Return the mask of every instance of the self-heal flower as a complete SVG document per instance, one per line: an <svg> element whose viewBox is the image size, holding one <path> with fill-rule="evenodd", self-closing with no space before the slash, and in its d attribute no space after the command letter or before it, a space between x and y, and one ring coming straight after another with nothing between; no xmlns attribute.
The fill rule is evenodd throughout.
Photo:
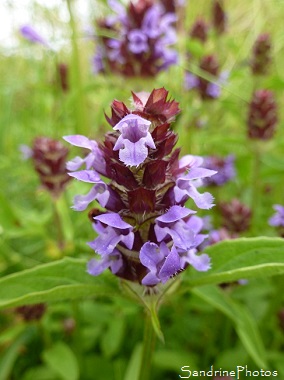
<svg viewBox="0 0 284 380"><path fill-rule="evenodd" d="M42 186L50 192L53 197L57 198L64 190L71 178L68 176L66 168L66 162L69 151L60 141L46 137L38 137L34 139L32 146L28 151L27 147L23 148L27 158L31 158L35 169L39 176Z"/></svg>
<svg viewBox="0 0 284 380"><path fill-rule="evenodd" d="M103 36L101 39L97 38L97 48L95 56L93 60L95 73L111 71L127 77L154 77L160 72L177 63L178 57L176 50L173 47L176 42L176 32L175 28L176 16L175 14L166 10L162 5L151 0L139 0L135 2L131 2L126 7L114 0L109 1L109 6L116 14L108 16L104 19L97 21L97 27ZM107 37L111 33L116 37Z"/></svg>
<svg viewBox="0 0 284 380"><path fill-rule="evenodd" d="M113 150L119 150L119 157L122 162L127 165L132 166L137 166L143 162L146 158L148 154L148 150L147 146L155 150L155 145L152 137L149 132L149 128L151 124L151 122L136 115L131 114L124 117L113 129L118 130L121 134L118 138L114 147Z"/></svg>
<svg viewBox="0 0 284 380"><path fill-rule="evenodd" d="M170 126L179 110L177 102L168 99L168 92L163 88L153 90L150 94L144 92L132 94L132 108L128 108L125 104L116 100L111 105L111 116L106 117L112 128L111 132L107 133L103 142L99 143L80 135L68 136L64 139L74 145L92 151L83 158L77 157L68 163L71 176L81 181L89 183L93 186L87 195L75 197L74 206L75 210L83 210L97 201L103 209L94 208L88 213L98 236L88 245L100 256L89 261L88 272L95 277L108 268L116 276L148 286L154 286L160 283L164 283L190 266L202 272L210 269L210 258L205 253L199 254L198 248L207 236L202 233L203 221L196 215L197 211L185 208L185 203L191 197L198 208L210 209L213 205L213 197L208 193L201 193L196 189L203 184L204 178L214 175L215 171L202 168L203 158L190 155L179 158L179 149L174 149L178 136L171 130ZM84 165L86 169L76 171Z"/></svg>

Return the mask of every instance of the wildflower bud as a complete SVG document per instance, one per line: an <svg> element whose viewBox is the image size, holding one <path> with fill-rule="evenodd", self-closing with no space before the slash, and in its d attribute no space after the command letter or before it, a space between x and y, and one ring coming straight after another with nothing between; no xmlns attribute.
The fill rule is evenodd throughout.
<svg viewBox="0 0 284 380"><path fill-rule="evenodd" d="M225 32L227 23L227 16L224 10L223 3L221 0L215 0L213 1L212 12L212 23L214 28L217 33L218 34L222 34Z"/></svg>
<svg viewBox="0 0 284 380"><path fill-rule="evenodd" d="M120 2L112 1L113 9L118 15L108 17L104 20L100 20L98 24L98 28L103 31L112 32L116 38L102 37L99 41L96 54L93 60L95 72L105 72L109 69L113 72L129 77L137 76L148 77L156 76L159 72L165 70L170 66L177 63L177 52L170 47L176 43L176 31L175 26L176 20L176 16L174 12L168 12L162 5L151 0L142 0L135 2L130 2L126 9Z"/></svg>
<svg viewBox="0 0 284 380"><path fill-rule="evenodd" d="M252 56L250 64L252 72L255 75L262 75L267 74L271 60L271 45L270 34L266 33L264 34L259 35L255 42L253 47Z"/></svg>
<svg viewBox="0 0 284 380"><path fill-rule="evenodd" d="M59 63L57 66L58 77L60 86L63 92L68 92L69 88L69 69L67 65L63 63Z"/></svg>
<svg viewBox="0 0 284 380"><path fill-rule="evenodd" d="M65 188L66 184L70 181L70 176L68 176L66 168L66 160L69 150L59 141L46 137L38 137L33 141L32 152L32 158L35 169L39 176L43 187L47 189L54 197L58 197L62 192Z"/></svg>
<svg viewBox="0 0 284 380"><path fill-rule="evenodd" d="M235 178L236 174L235 167L235 158L233 155L229 155L225 157L215 156L209 156L204 158L204 167L209 168L207 169L215 170L217 173L213 176L204 180L204 185L210 186L221 186L231 180Z"/></svg>
<svg viewBox="0 0 284 380"><path fill-rule="evenodd" d="M105 135L104 142L100 143L80 135L64 136L65 140L74 145L89 149L89 155L83 159L78 157L66 164L71 171L70 176L93 185L88 194L75 196L73 209L80 211L84 210L96 200L105 210L94 208L88 213L98 237L88 245L100 256L100 260L92 259L88 264L88 272L95 277L108 268L119 277L148 286L154 286L161 282L164 283L190 265L201 272L210 268L210 258L205 254L199 255L197 248L207 236L201 233L203 225L202 219L195 215L196 211L187 209L184 204L190 197L198 208L207 209L213 207L213 197L208 193L200 194L196 187L206 177L213 175L215 171L201 168L203 158L189 155L179 159L180 149L174 149L178 137L169 126L179 112L178 102L167 99L169 93L163 88L153 90L150 94L142 93L133 94L132 109L128 108L125 104L116 100L112 104L111 116L106 117L113 130ZM86 165L86 169L77 171L82 165ZM101 176L108 179L107 184L102 180Z"/></svg>
<svg viewBox="0 0 284 380"><path fill-rule="evenodd" d="M251 101L249 105L248 122L247 120L248 130L248 134L249 138L254 139L268 140L272 138L275 132L276 125L278 120L277 115L277 108L273 93L268 90L258 90L254 92L254 93Z"/></svg>
<svg viewBox="0 0 284 380"><path fill-rule="evenodd" d="M29 305L21 306L22 307L17 307L15 310L17 314L21 315L22 318L27 322L41 319L46 310L46 305L42 303L38 303L40 304Z"/></svg>
<svg viewBox="0 0 284 380"><path fill-rule="evenodd" d="M190 37L198 40L202 42L203 43L205 43L208 37L208 26L204 19L200 18L196 20L196 21L193 25L190 32Z"/></svg>
<svg viewBox="0 0 284 380"><path fill-rule="evenodd" d="M223 220L223 226L230 231L238 233L248 230L250 226L252 213L250 208L242 203L238 199L234 199L230 202L223 202L219 205L221 213Z"/></svg>

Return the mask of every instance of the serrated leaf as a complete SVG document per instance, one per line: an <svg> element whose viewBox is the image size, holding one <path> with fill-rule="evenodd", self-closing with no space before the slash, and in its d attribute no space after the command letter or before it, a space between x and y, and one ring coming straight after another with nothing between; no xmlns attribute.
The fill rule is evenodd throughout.
<svg viewBox="0 0 284 380"><path fill-rule="evenodd" d="M198 272L194 270L190 270L186 271L184 278L187 283L191 286L196 286L210 284L215 284L256 277L279 275L284 273L284 239L278 238L271 238L262 237L258 238L242 238L224 241L206 248L205 252L211 257L212 267L208 272Z"/></svg>
<svg viewBox="0 0 284 380"><path fill-rule="evenodd" d="M199 289L192 289L193 293L207 302L217 309L224 313L229 318L233 321L237 333L248 353L257 365L263 368L267 368L266 355L265 349L255 320L253 318L247 308L234 300L227 295L219 288L211 285L198 288Z"/></svg>
<svg viewBox="0 0 284 380"><path fill-rule="evenodd" d="M59 343L54 344L51 348L43 352L43 358L46 364L56 373L64 380L79 380L79 368L76 356L73 352L69 347L69 346L61 342L57 342Z"/></svg>
<svg viewBox="0 0 284 380"><path fill-rule="evenodd" d="M99 277L93 277L86 273L86 261L81 259L67 258L67 257L52 263L45 264L4 277L0 281L0 308L4 308L36 303L76 299L86 297L106 295L110 296L115 293L118 289L113 277L107 273Z"/></svg>

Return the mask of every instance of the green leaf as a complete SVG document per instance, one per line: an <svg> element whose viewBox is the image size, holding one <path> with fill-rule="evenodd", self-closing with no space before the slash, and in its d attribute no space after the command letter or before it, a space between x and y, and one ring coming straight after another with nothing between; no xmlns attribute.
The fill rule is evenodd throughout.
<svg viewBox="0 0 284 380"><path fill-rule="evenodd" d="M110 296L119 290L113 275L106 273L98 277L94 277L86 273L86 261L81 259L66 258L55 262L41 265L31 269L15 273L0 279L0 308L12 307L26 304L30 304L63 300L68 300L94 296Z"/></svg>
<svg viewBox="0 0 284 380"><path fill-rule="evenodd" d="M135 347L132 354L125 373L124 380L138 380L140 369L142 357L142 352L143 348L142 343L138 343Z"/></svg>
<svg viewBox="0 0 284 380"><path fill-rule="evenodd" d="M199 272L190 268L185 274L184 279L190 286L194 286L210 284L215 284L256 277L279 275L284 273L284 239L276 238L258 237L260 238L242 238L224 241L206 248L205 252L211 257L212 267L208 272Z"/></svg>
<svg viewBox="0 0 284 380"><path fill-rule="evenodd" d="M102 340L101 344L102 350L104 354L107 358L113 357L114 355L118 353L120 347L124 336L125 330L125 321L122 315L117 318L111 320L107 330L104 334Z"/></svg>
<svg viewBox="0 0 284 380"><path fill-rule="evenodd" d="M247 352L258 366L263 368L267 368L266 353L256 322L247 309L247 308L234 300L217 287L212 285L198 288L199 289L192 289L193 293L217 309L224 313L227 317L231 319L235 326L236 331Z"/></svg>
<svg viewBox="0 0 284 380"><path fill-rule="evenodd" d="M59 342L54 344L51 348L43 352L43 358L46 364L64 380L79 380L79 368L77 360L75 355L71 349L65 343Z"/></svg>
<svg viewBox="0 0 284 380"><path fill-rule="evenodd" d="M30 335L30 331L26 329L23 333L18 336L15 340L7 349L3 354L0 360L0 379L3 380L10 379L10 375L13 368L15 362L19 354L21 346L28 340Z"/></svg>

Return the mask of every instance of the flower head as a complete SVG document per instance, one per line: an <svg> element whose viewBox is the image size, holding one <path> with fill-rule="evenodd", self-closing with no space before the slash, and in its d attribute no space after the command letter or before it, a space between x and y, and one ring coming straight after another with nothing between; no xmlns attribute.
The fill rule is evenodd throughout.
<svg viewBox="0 0 284 380"><path fill-rule="evenodd" d="M259 35L256 40L253 47L251 60L250 63L251 69L253 74L256 75L262 75L267 74L271 60L271 39L269 34L268 33L264 33L260 35Z"/></svg>
<svg viewBox="0 0 284 380"><path fill-rule="evenodd" d="M112 128L111 132L107 133L103 142L99 143L80 135L66 136L65 140L76 146L82 147L91 151L84 159L78 157L68 163L71 176L81 181L90 183L93 187L86 196L77 195L74 200L74 208L79 211L83 210L96 200L105 211L94 209L89 213L94 229L98 235L89 245L101 258L91 260L88 265L88 272L92 275L98 275L108 268L117 276L149 286L165 282L190 266L202 272L210 269L210 260L207 254L198 254L198 247L207 236L201 233L203 222L196 214L196 210L187 209L184 203L191 197L198 208L210 209L213 205L213 197L208 193L200 193L196 188L202 184L203 179L216 173L212 170L202 168L202 158L188 155L179 159L179 149L174 149L178 136L169 128L179 110L177 102L168 99L168 92L162 88L153 90L150 94L142 93L132 93L132 108L128 108L125 104L116 100L112 104L111 116L106 117ZM84 164L86 169L76 171ZM100 176L107 178L106 183Z"/></svg>
<svg viewBox="0 0 284 380"><path fill-rule="evenodd" d="M59 196L65 188L66 184L71 180L70 176L68 176L66 168L66 161L69 150L59 141L46 137L36 137L30 150L29 157L33 160L34 167L39 176L42 186L50 192L55 197Z"/></svg>
<svg viewBox="0 0 284 380"><path fill-rule="evenodd" d="M166 69L177 62L177 52L171 46L175 44L176 40L175 24L176 18L175 14L166 11L164 7L150 0L140 0L134 3L131 2L126 8L114 0L108 2L116 14L98 22L98 29L114 33L115 37L104 37L97 41L98 43L97 51L93 60L95 72L105 72L109 69L124 76L138 76L151 77Z"/></svg>
<svg viewBox="0 0 284 380"><path fill-rule="evenodd" d="M219 205L222 217L222 224L225 228L231 232L236 233L244 232L249 229L251 221L252 213L251 209L249 207L242 203L237 199L234 199L230 202L223 202Z"/></svg>
<svg viewBox="0 0 284 380"><path fill-rule="evenodd" d="M276 101L272 92L268 90L263 89L261 90L256 90L253 94L252 99L249 105L247 125L248 125L248 137L252 139L267 140L271 139L274 135L277 122L278 121Z"/></svg>

